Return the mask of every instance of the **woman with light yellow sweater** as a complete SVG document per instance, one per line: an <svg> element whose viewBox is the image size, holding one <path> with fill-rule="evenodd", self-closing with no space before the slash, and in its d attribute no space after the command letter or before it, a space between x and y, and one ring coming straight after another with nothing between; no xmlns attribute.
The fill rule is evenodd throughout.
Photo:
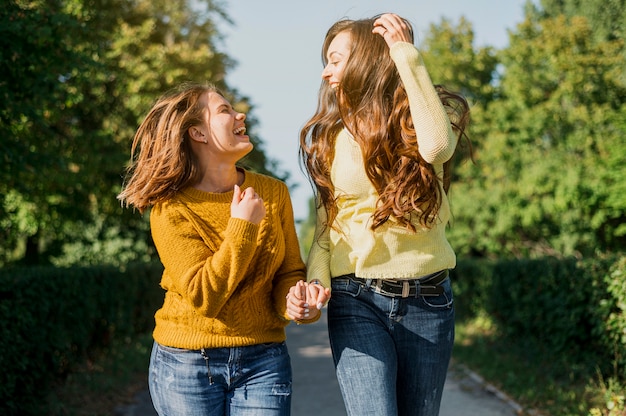
<svg viewBox="0 0 626 416"><path fill-rule="evenodd" d="M453 298L448 271L456 266L455 254L444 233L451 214L448 200L449 162L469 120L469 108L464 98L432 83L419 51L413 44L412 28L406 20L394 14L384 14L370 19L338 21L328 30L322 49L324 67L317 111L301 130L301 157L315 188L318 206L317 227L307 264L308 281L332 289L328 310L329 336L338 379L348 414L352 416L437 415L454 339L454 317Z"/></svg>
<svg viewBox="0 0 626 416"><path fill-rule="evenodd" d="M301 259L290 198L286 185L278 180L240 168L236 163L254 147L246 134L245 115L236 111L216 88L203 85L187 85L162 97L150 111L136 133L131 150L133 157L125 186L118 198L142 213L151 207L150 218L152 237L164 268L161 285L166 292L163 305L155 314L154 344L150 361L149 384L153 404L160 415L174 416L215 415L289 415L291 396L291 365L285 341L285 327L293 317L287 310L287 296L291 289L303 287L305 268ZM292 305L293 312L308 323L319 319L319 310Z"/></svg>

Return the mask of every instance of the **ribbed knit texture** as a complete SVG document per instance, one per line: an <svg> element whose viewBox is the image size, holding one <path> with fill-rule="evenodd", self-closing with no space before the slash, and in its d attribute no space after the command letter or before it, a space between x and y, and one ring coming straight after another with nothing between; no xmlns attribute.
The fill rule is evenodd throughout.
<svg viewBox="0 0 626 416"><path fill-rule="evenodd" d="M316 235L310 251L307 266L308 280L319 279L325 287L330 287L330 278L352 273L363 278L403 279L420 277L443 269L456 267L456 256L445 236L445 228L450 218L449 202L442 188L443 198L437 221L431 228L426 228L413 220L416 232L408 230L391 219L374 231L371 230L372 216L375 210L378 194L364 171L362 152L358 144L345 128L336 138L335 157L331 169L331 178L334 185L338 208L338 213L334 224L338 231L323 226L327 218L323 206L318 212L318 221ZM410 43L398 42L391 47L390 52L404 84L409 100L411 115L415 126L420 154L425 160L433 165L439 176L443 178L443 163L453 155L458 140L452 131L449 119L443 107L417 49Z"/></svg>
<svg viewBox="0 0 626 416"><path fill-rule="evenodd" d="M192 349L239 346L285 341L284 327L288 324L285 299L288 289L306 276L296 233L292 206L287 187L284 183L275 179L246 171L242 191L251 185L264 201L266 216L259 226L241 219L230 218L230 209L233 193L207 193L191 188L183 190L170 200L156 205L151 209L150 220L153 239L164 267L161 285L166 291L163 307L155 313L156 326L153 334L156 341L170 347Z"/></svg>

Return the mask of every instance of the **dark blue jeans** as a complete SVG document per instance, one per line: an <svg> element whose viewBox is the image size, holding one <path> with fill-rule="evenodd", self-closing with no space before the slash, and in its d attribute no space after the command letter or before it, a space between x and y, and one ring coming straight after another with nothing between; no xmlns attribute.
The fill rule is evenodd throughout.
<svg viewBox="0 0 626 416"><path fill-rule="evenodd" d="M159 415L168 416L290 416L292 380L291 366L286 344L282 343L263 344L241 347L206 349L203 357L201 350L189 350L166 347L155 342L152 351L149 375L149 384L152 401Z"/></svg>
<svg viewBox="0 0 626 416"><path fill-rule="evenodd" d="M444 294L437 296L406 298L394 298L379 294L359 283L346 278L333 278L332 283L332 295L328 307L328 320L330 341L338 379L347 411L349 416L438 416L446 376L454 340L454 319L453 296L449 278L442 283Z"/></svg>

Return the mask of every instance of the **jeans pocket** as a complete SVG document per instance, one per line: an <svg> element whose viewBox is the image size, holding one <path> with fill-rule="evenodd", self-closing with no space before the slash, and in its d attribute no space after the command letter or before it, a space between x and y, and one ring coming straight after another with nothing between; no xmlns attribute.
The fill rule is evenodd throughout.
<svg viewBox="0 0 626 416"><path fill-rule="evenodd" d="M156 356L161 363L168 366L175 365L173 366L179 365L192 364L201 358L200 352L197 350L193 350L171 347L160 344L157 343Z"/></svg>
<svg viewBox="0 0 626 416"><path fill-rule="evenodd" d="M343 294L351 296L357 298L361 292L362 286L350 279L340 277L338 278L333 278L331 282L332 293L337 294ZM332 301L332 294L331 299Z"/></svg>

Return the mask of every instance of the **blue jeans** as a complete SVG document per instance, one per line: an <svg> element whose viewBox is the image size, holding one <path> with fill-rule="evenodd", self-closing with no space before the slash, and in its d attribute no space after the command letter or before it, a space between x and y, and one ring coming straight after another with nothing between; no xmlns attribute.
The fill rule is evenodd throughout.
<svg viewBox="0 0 626 416"><path fill-rule="evenodd" d="M155 342L152 350L149 373L149 386L153 404L159 415L165 416L290 416L292 381L291 365L287 347L284 342L240 347L197 350L189 350L166 347Z"/></svg>
<svg viewBox="0 0 626 416"><path fill-rule="evenodd" d="M445 293L438 296L422 296L410 298L394 298L379 294L362 284L346 278L332 278L332 294L328 307L328 322L330 342L338 380L348 416L438 416L448 366L454 341L454 314L452 290L449 278L441 283Z"/></svg>

